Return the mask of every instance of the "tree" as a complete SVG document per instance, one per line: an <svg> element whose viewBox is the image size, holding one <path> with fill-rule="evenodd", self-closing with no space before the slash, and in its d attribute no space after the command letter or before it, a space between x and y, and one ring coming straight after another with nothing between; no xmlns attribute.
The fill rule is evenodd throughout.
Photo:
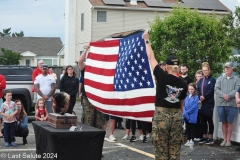
<svg viewBox="0 0 240 160"><path fill-rule="evenodd" d="M208 62L211 68L213 74L222 73L222 63L228 61L231 51L230 45L231 41L227 36L227 27L223 25L213 12L211 15L199 13L195 8L195 10L191 10L188 8L177 7L172 10L168 16L162 19L157 15L156 16L154 21L150 25L151 30L150 33L150 37L155 56L158 61L162 60L166 60L167 56L174 54L180 58L181 63L187 63L189 70L189 75L194 75L197 70L201 68L201 62Z"/></svg>
<svg viewBox="0 0 240 160"><path fill-rule="evenodd" d="M11 31L10 33L11 28L6 28L8 29L3 29L3 32L0 32L0 36L3 37L10 37L11 33Z"/></svg>
<svg viewBox="0 0 240 160"><path fill-rule="evenodd" d="M227 27L228 31L228 37L232 40L231 43L232 48L236 50L240 50L240 8L238 5L233 13L232 11L229 15L227 15L221 19L221 22ZM240 64L240 57L235 55L232 56L232 61L237 62L237 64ZM236 65L235 70L236 73L239 74L240 74L240 65Z"/></svg>
<svg viewBox="0 0 240 160"><path fill-rule="evenodd" d="M6 28L8 29L3 29L3 32L0 32L0 37L11 37L11 31L10 33L11 29L12 28ZM14 32L16 33L12 33L12 37L24 37L24 32L22 31L18 32L20 33Z"/></svg>
<svg viewBox="0 0 240 160"><path fill-rule="evenodd" d="M18 32L20 33L15 32L15 35L18 37L24 37L24 35L23 31Z"/></svg>
<svg viewBox="0 0 240 160"><path fill-rule="evenodd" d="M16 53L10 50L6 50L3 48L1 48L1 50L3 53L2 57L1 55L0 58L0 64L3 65L18 65L20 64L19 61L20 60L22 59L22 55L21 55L18 53Z"/></svg>

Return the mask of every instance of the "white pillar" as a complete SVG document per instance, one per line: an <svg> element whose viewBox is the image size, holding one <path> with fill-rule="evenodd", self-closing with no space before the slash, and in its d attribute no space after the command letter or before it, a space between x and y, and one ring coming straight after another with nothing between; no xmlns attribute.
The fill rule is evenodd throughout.
<svg viewBox="0 0 240 160"><path fill-rule="evenodd" d="M65 3L65 43L64 60L64 64L65 66L70 65L75 65L75 61L77 61L75 57L76 32L76 0L66 0Z"/></svg>

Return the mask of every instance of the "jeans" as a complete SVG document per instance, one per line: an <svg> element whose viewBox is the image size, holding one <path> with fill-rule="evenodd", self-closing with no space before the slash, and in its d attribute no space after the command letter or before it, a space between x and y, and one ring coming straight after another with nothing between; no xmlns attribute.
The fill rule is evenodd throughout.
<svg viewBox="0 0 240 160"><path fill-rule="evenodd" d="M8 123L4 122L4 138L5 142L9 142L9 139L11 142L15 142L15 124L13 121L12 123Z"/></svg>

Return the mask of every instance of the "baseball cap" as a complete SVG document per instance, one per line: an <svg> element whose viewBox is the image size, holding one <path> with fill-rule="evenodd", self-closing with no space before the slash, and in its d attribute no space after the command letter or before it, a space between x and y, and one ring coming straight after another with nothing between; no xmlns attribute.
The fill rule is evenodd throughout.
<svg viewBox="0 0 240 160"><path fill-rule="evenodd" d="M44 69L48 69L48 65L46 64L42 64L41 68Z"/></svg>
<svg viewBox="0 0 240 160"><path fill-rule="evenodd" d="M166 62L162 61L160 61L159 65L166 65Z"/></svg>
<svg viewBox="0 0 240 160"><path fill-rule="evenodd" d="M175 55L171 55L167 58L166 63L166 64L171 65L179 65L179 60Z"/></svg>
<svg viewBox="0 0 240 160"><path fill-rule="evenodd" d="M233 63L231 62L226 62L224 65L224 67L228 68L232 68L233 67Z"/></svg>

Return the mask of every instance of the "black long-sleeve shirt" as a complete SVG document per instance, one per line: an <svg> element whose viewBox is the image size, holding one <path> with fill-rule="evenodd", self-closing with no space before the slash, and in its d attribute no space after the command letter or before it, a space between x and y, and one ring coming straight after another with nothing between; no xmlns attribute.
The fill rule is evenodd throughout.
<svg viewBox="0 0 240 160"><path fill-rule="evenodd" d="M78 94L79 82L78 78L74 77L76 76L68 77L70 76L63 76L61 80L60 86L60 90L61 92L65 92L69 94L71 96L76 96L77 92Z"/></svg>

